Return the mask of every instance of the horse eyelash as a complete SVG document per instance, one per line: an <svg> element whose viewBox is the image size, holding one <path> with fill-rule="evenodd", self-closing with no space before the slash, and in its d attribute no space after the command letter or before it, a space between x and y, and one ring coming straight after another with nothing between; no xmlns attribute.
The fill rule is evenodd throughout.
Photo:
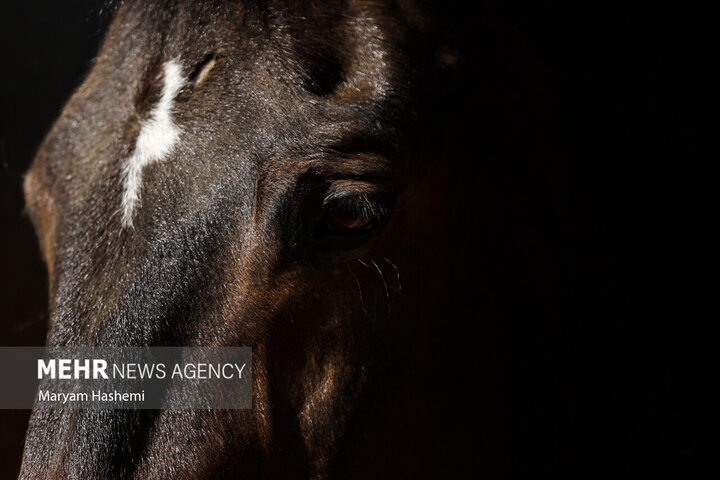
<svg viewBox="0 0 720 480"><path fill-rule="evenodd" d="M373 198L365 194L359 194L355 193L349 194L345 192L333 192L326 196L323 202L323 208L326 210L332 207L338 209L345 208L351 216L357 216L365 219L378 218L383 218L389 214L391 209L389 203L383 199Z"/></svg>

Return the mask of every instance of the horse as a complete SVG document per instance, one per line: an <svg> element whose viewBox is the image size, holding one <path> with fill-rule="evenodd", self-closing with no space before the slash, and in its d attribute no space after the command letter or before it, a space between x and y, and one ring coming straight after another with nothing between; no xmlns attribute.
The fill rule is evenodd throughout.
<svg viewBox="0 0 720 480"><path fill-rule="evenodd" d="M253 408L246 410L35 410L29 422L20 479L231 478L432 478L466 466L456 463L453 441L466 441L443 413L455 402L439 376L446 366L450 223L448 132L453 130L451 109L462 92L448 90L459 60L433 7L422 2L362 1L327 2L167 0L157 2L123 1L111 6L111 21L90 72L68 102L42 144L24 181L28 210L38 236L49 279L49 329L46 343L51 346L252 346L253 361Z"/></svg>

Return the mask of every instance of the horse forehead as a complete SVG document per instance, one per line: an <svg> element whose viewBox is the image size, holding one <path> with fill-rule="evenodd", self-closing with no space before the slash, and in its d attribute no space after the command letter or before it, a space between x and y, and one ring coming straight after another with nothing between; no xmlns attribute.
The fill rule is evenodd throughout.
<svg viewBox="0 0 720 480"><path fill-rule="evenodd" d="M374 111L383 108L379 99L384 96L383 68L376 69L372 62L385 63L384 56L361 50L356 71L348 72L367 80L367 85L347 80L346 88L323 97L307 90L302 73L303 54L288 47L288 43L265 37L258 39L243 30L262 31L224 1L195 15L192 1L168 16L160 7L128 2L113 22L92 73L69 104L51 137L55 137L40 157L54 158L55 178L67 179L61 189L59 205L71 205L79 211L78 218L90 218L83 209L105 208L106 218L121 219L125 226L131 226L141 208L184 202L195 205L195 212L207 211L208 197L222 192L248 202L263 172L292 176L299 159L291 149L310 151L327 140L339 140L346 131L380 126L373 118ZM294 41L312 50L312 37L298 33ZM339 53L320 49L313 53L325 58ZM339 54L352 57L359 53L341 50ZM390 137L392 129L382 125L384 133ZM170 218L172 211L165 209L162 213Z"/></svg>

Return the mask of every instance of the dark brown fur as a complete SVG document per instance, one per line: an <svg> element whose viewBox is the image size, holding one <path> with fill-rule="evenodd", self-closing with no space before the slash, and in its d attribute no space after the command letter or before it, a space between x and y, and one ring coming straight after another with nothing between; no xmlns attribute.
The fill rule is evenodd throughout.
<svg viewBox="0 0 720 480"><path fill-rule="evenodd" d="M435 76L441 48L433 42L427 13L418 7L380 2L296 3L172 2L127 2L119 7L90 74L68 103L39 152L25 183L28 204L40 238L50 277L51 345L249 345L254 353L254 409L246 411L35 411L28 434L21 478L235 478L241 474L255 478L430 478L443 471L443 426L432 410L434 395L425 379L433 346L432 321L438 314L443 296L446 215L444 159L430 147L436 139L431 129L419 135L427 89ZM180 57L187 77L212 58L215 64L202 85L186 87L178 98L173 115L183 130L182 143L168 159L145 167L142 202L131 230L120 226L121 164L131 154L140 123L158 96L159 64ZM310 240L323 191L329 187L397 191L394 211L387 225L366 242L342 250L317 245Z"/></svg>

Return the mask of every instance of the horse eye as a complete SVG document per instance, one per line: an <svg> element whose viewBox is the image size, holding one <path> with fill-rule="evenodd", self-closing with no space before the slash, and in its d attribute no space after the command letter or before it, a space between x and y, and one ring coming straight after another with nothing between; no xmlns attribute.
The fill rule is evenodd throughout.
<svg viewBox="0 0 720 480"><path fill-rule="evenodd" d="M326 214L326 221L329 228L332 232L343 234L351 234L364 232L372 229L376 219L371 212L356 211L344 205L334 205Z"/></svg>
<svg viewBox="0 0 720 480"><path fill-rule="evenodd" d="M347 196L333 196L325 199L322 214L313 236L317 239L324 238L350 237L354 238L363 236L370 233L384 224L390 213L390 205L387 199L372 198L365 195L349 195Z"/></svg>

